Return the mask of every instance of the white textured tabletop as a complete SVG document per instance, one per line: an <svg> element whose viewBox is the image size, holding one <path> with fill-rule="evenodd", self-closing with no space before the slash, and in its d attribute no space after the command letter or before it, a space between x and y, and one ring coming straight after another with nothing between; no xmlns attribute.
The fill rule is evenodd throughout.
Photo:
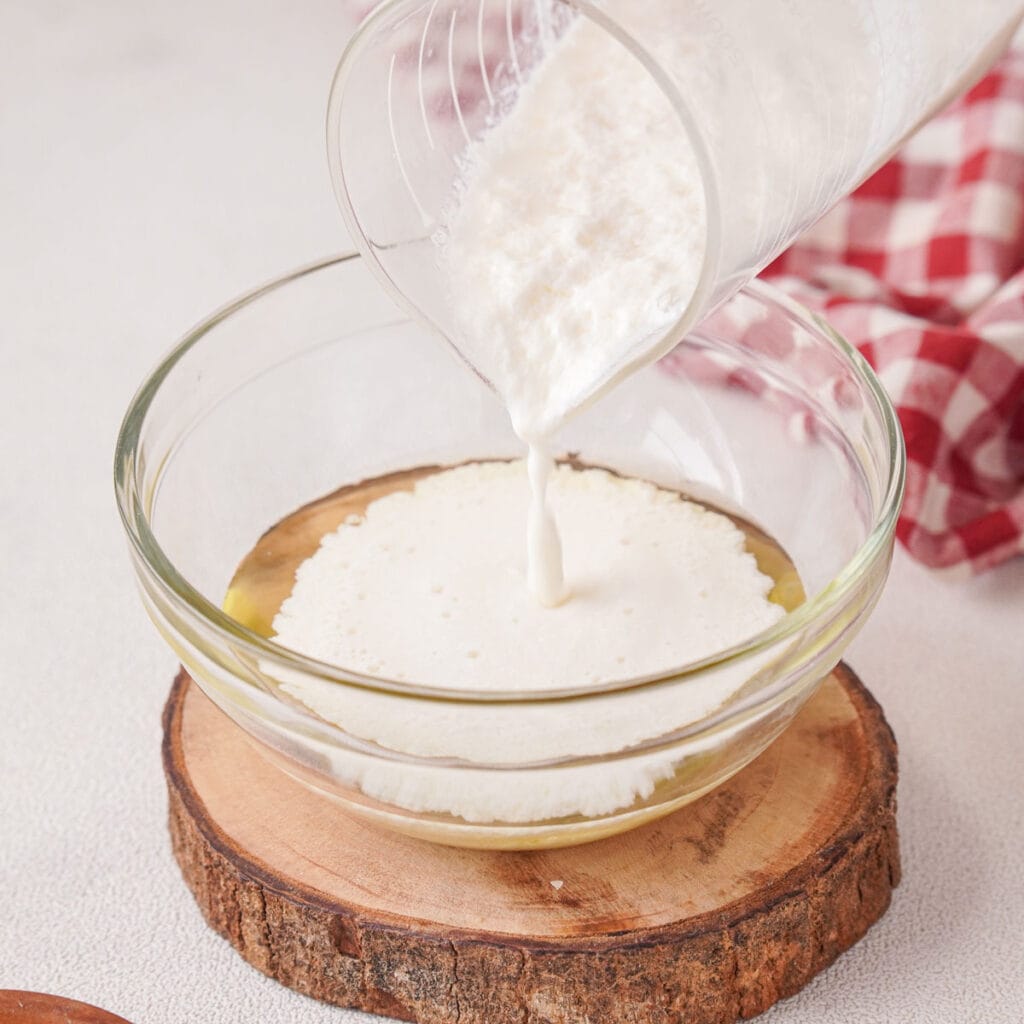
<svg viewBox="0 0 1024 1024"><path fill-rule="evenodd" d="M49 991L98 1004L140 1024L355 1020L359 1016L319 1005L257 974L204 925L170 855L159 753L159 712L176 665L137 602L111 494L112 449L119 419L135 387L171 342L205 312L267 277L345 245L326 170L321 127L327 87L344 34L344 0L179 0L171 4L145 0L2 0L0 21L0 652L0 987ZM1021 1022L1024 1012L1024 559L970 583L941 582L900 555L884 598L849 658L884 705L901 745L900 817L905 875L890 912L863 941L802 993L762 1018L775 1024Z"/></svg>

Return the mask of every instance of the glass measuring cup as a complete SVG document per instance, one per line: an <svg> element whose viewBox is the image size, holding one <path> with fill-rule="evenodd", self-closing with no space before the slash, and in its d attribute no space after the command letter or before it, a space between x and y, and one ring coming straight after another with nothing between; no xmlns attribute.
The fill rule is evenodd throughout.
<svg viewBox="0 0 1024 1024"><path fill-rule="evenodd" d="M701 185L704 246L700 268L685 288L685 301L665 311L652 302L623 335L615 364L591 376L578 404L599 395L631 368L669 351L691 326L758 272L799 233L880 164L915 127L980 75L1005 45L1024 9L1017 0L983 0L970 6L943 0L779 0L755 4L739 0L679 4L654 0L386 0L363 22L341 60L330 96L328 146L334 185L350 231L368 262L400 302L443 336L487 379L492 379L490 341L466 330L438 257L437 239L456 207L470 152L508 114L539 68L572 31L600 32L659 90L671 115L667 130L677 132ZM628 115L616 114L607 132L625 131ZM596 238L591 257L613 261ZM621 169L611 166L600 170L613 181Z"/></svg>

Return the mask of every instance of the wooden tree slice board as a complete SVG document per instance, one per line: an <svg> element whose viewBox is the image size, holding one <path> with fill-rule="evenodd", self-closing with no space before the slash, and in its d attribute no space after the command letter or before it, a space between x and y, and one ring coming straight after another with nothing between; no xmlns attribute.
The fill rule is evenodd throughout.
<svg viewBox="0 0 1024 1024"><path fill-rule="evenodd" d="M584 846L525 853L473 851L436 846L374 828L278 772L184 674L179 676L166 707L164 757L170 796L170 826L175 856L205 918L255 967L294 989L328 1002L427 1024L557 1024L639 1022L662 1024L717 1024L755 1015L798 990L856 941L886 910L900 871L895 815L896 745L879 706L849 669L840 665L777 742L738 775L694 804L638 830Z"/></svg>

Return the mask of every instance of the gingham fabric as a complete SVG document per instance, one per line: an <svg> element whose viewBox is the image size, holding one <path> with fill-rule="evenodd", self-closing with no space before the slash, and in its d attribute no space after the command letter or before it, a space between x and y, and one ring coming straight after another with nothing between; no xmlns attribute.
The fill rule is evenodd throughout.
<svg viewBox="0 0 1024 1024"><path fill-rule="evenodd" d="M1014 49L966 96L927 125L887 164L817 224L761 275L822 315L861 350L875 368L898 409L908 450L908 488L897 536L913 556L930 567L980 572L1024 551L1024 50Z"/></svg>

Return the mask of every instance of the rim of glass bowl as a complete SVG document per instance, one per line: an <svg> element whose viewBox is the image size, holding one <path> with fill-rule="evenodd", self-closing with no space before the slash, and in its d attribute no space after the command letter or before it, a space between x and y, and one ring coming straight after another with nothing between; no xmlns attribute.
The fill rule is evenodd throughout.
<svg viewBox="0 0 1024 1024"><path fill-rule="evenodd" d="M896 413L878 378L863 357L825 321L775 289L759 281L748 282L743 291L784 310L800 326L824 336L845 359L877 404L888 440L889 475L873 527L857 551L829 583L808 600L767 629L741 643L700 660L654 674L600 684L549 690L483 691L455 690L369 676L309 657L274 643L237 622L195 589L166 556L149 526L149 514L170 456L164 451L155 478L144 489L138 475L138 448L149 409L162 384L179 361L222 321L260 298L303 277L361 258L352 251L317 261L265 283L220 308L185 334L143 383L129 405L116 441L114 474L117 505L130 544L165 596L188 616L195 617L227 643L239 645L258 658L332 682L395 695L468 703L532 703L590 697L655 686L755 655L784 640L842 604L863 577L866 569L889 548L902 501L905 477L905 448ZM750 695L752 704L772 698L771 686ZM735 715L746 709L747 701L729 711Z"/></svg>

